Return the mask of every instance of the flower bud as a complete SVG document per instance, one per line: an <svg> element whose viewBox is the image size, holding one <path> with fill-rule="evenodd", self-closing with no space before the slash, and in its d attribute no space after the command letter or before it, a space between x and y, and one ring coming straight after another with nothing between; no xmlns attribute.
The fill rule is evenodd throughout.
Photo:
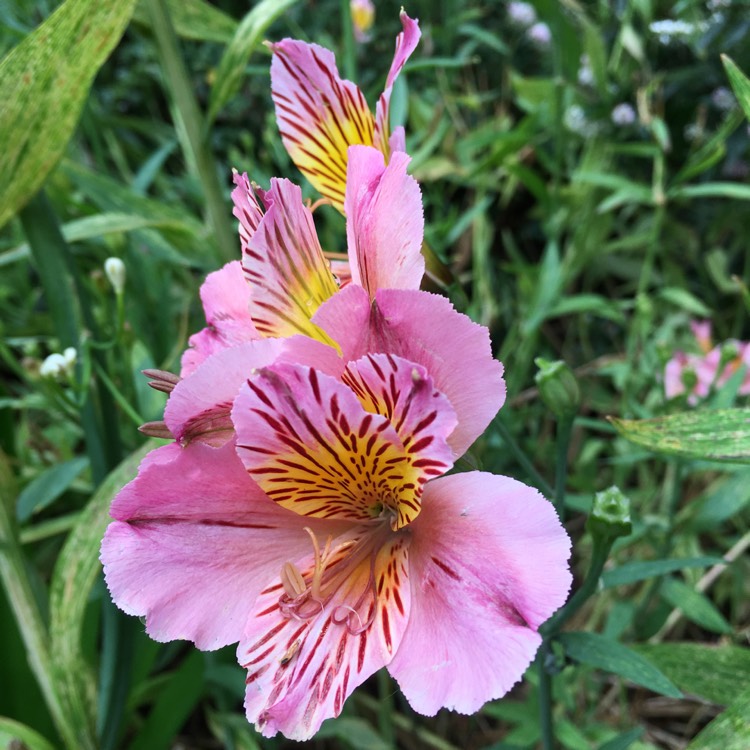
<svg viewBox="0 0 750 750"><path fill-rule="evenodd" d="M617 486L613 486L595 494L592 509L586 523L586 529L594 537L614 539L623 536L628 536L632 530L632 525L630 515L630 501Z"/></svg>
<svg viewBox="0 0 750 750"><path fill-rule="evenodd" d="M375 8L371 0L351 0L350 5L350 10L353 30L356 41L362 43L369 41L369 32L373 25L375 16Z"/></svg>
<svg viewBox="0 0 750 750"><path fill-rule="evenodd" d="M126 268L122 260L116 257L109 257L104 264L104 271L114 290L117 296L123 294L126 278Z"/></svg>
<svg viewBox="0 0 750 750"><path fill-rule="evenodd" d="M539 372L534 376L542 399L545 404L558 418L571 417L577 412L580 401L580 391L574 375L570 368L561 360L551 362L542 358L536 358L535 363L539 368Z"/></svg>
<svg viewBox="0 0 750 750"><path fill-rule="evenodd" d="M77 351L72 347L67 347L62 354L58 353L54 353L50 355L42 362L39 372L42 377L58 379L71 376L74 368L77 357Z"/></svg>

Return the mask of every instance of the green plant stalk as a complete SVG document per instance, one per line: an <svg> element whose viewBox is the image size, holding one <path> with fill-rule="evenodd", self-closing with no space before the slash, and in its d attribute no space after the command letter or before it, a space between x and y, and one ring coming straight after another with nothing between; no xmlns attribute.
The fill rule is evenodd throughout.
<svg viewBox="0 0 750 750"><path fill-rule="evenodd" d="M237 255L238 244L229 219L230 214L217 173L216 166L208 147L203 129L203 119L197 103L175 32L170 20L165 0L149 0L148 7L160 57L173 103L181 119L186 138L181 144L188 158L194 160L205 196L207 211L211 225L215 234L221 261L233 260Z"/></svg>
<svg viewBox="0 0 750 750"><path fill-rule="evenodd" d="M396 742L395 731L393 723L393 717L395 713L395 707L393 698L394 694L394 686L387 669L382 669L377 673L379 699L378 722L378 728L381 736L385 744L389 747L396 747Z"/></svg>
<svg viewBox="0 0 750 750"><path fill-rule="evenodd" d="M70 279L70 264L67 245L63 238L53 209L44 192L40 192L22 209L19 215L32 255L35 260L42 286L61 347L78 347L79 313ZM93 401L89 397L84 401L80 412L87 450L95 482L101 481L107 472L107 460Z"/></svg>
<svg viewBox="0 0 750 750"><path fill-rule="evenodd" d="M539 674L539 685L540 731L543 750L554 750L555 745L554 738L554 728L552 710L553 706L552 683L552 676L547 667L547 659L550 653L549 641L545 638L537 655L537 662Z"/></svg>
<svg viewBox="0 0 750 750"><path fill-rule="evenodd" d="M350 4L350 0L340 0L341 33L343 41L343 51L342 60L344 77L354 82L357 78L355 48L355 42L354 38Z"/></svg>
<svg viewBox="0 0 750 750"><path fill-rule="evenodd" d="M546 497L551 498L556 496L554 490L542 476L518 444L502 418L497 416L494 423L497 426L504 441L528 476L530 480Z"/></svg>
<svg viewBox="0 0 750 750"><path fill-rule="evenodd" d="M565 521L565 497L568 466L568 461L569 445L574 422L574 415L567 417L561 417L557 424L556 447L556 458L554 504L561 522Z"/></svg>
<svg viewBox="0 0 750 750"><path fill-rule="evenodd" d="M23 555L19 545L7 502L0 502L0 575L18 624L18 629L24 641L28 660L57 729L66 747L71 750L95 748L95 741L86 722L78 722L61 695L55 678L49 645L50 639L29 580Z"/></svg>

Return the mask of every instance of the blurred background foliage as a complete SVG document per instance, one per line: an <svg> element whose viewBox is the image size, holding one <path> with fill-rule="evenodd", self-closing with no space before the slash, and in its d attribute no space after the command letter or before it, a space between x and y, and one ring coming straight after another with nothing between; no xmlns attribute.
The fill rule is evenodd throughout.
<svg viewBox="0 0 750 750"><path fill-rule="evenodd" d="M582 524L594 493L616 483L633 501L633 533L616 543L599 592L576 615L569 627L630 645L624 662L573 639L556 655L555 723L559 744L568 750L749 747L750 732L731 745L720 723L699 733L728 703L728 725L749 731L748 664L750 468L695 460L660 458L618 437L605 417L647 418L687 409L684 397L667 401L663 387L664 363L678 349L696 349L688 322L711 318L716 341L748 338L750 135L721 65L721 52L750 71L748 3L639 0L495 2L411 0L405 10L419 19L424 37L393 92L393 121L406 124L408 152L424 194L428 243L442 262L425 284L490 329L497 354L505 364L510 396L500 415L462 463L516 476L551 494L558 446L555 420L534 387L535 357L565 360L579 379L583 400L565 447L568 526L575 543L574 567L581 580L592 550ZM390 66L400 3L379 0L369 43L353 42L347 3L336 0L265 0L252 6L238 0L67 1L64 33L31 34L59 5L48 0L8 0L0 5L0 143L0 333L0 493L4 520L0 542L0 740L15 748L282 748L293 743L262 739L245 723L241 703L245 680L231 649L203 655L184 643L156 644L110 603L95 562L110 498L135 472L140 423L161 418L164 396L147 388L143 368L177 369L188 335L204 325L197 290L206 273L239 254L229 196L232 166L263 186L275 175L303 182L280 143L270 95L268 39L295 36L336 50L342 74L357 81L374 104ZM370 679L309 745L321 748L533 748L539 742L538 683L532 671L510 696L470 718L444 712L430 720L413 714L386 674ZM325 250L344 250L343 218L325 205L314 214ZM738 376L700 405L717 408L740 404ZM123 295L116 295L103 267L108 257L122 258L127 274ZM39 373L47 355L76 349L56 379ZM672 689L627 669L636 652Z"/></svg>

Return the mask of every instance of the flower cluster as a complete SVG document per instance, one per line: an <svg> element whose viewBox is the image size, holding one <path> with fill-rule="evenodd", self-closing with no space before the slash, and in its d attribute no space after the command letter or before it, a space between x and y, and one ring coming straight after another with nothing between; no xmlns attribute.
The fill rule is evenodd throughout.
<svg viewBox="0 0 750 750"><path fill-rule="evenodd" d="M234 173L234 214L239 222L241 258L208 276L200 291L208 326L191 338L179 374L149 370L152 386L169 394L163 420L146 431L174 438L145 457L137 477L115 498L101 553L107 584L116 603L127 613L145 617L147 633L157 640L187 639L203 650L238 642L237 660L247 670L246 715L264 734L309 739L326 718L338 715L347 696L372 673L386 666L416 711L431 715L443 706L467 713L506 693L521 676L540 644L539 625L564 603L570 584L568 538L553 509L537 491L514 480L479 471L445 475L489 423L506 398L502 365L492 357L488 331L457 312L445 298L419 290L424 271L422 198L418 183L409 174L403 129L389 130L389 100L393 83L420 38L418 23L403 13L394 59L374 117L356 85L340 78L331 51L288 38L272 45L272 94L283 142L300 171L346 218L346 256L331 260L319 245L312 210L303 202L300 188L286 179L272 179L268 190L257 188L245 174Z"/></svg>
<svg viewBox="0 0 750 750"><path fill-rule="evenodd" d="M666 365L664 377L665 393L668 399L686 395L688 403L695 405L699 400L707 397L713 389L721 388L740 367L745 367L746 373L738 390L739 395L750 395L750 343L731 340L715 346L712 341L710 321L693 321L691 327L700 354L696 353L676 352Z"/></svg>

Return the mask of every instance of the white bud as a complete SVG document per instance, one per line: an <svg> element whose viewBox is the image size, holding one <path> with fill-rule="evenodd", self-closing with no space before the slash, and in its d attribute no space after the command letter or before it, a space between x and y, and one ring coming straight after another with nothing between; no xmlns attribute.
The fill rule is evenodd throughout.
<svg viewBox="0 0 750 750"><path fill-rule="evenodd" d="M546 46L551 42L552 36L549 26L543 22L537 22L528 29L527 34L531 41L541 46Z"/></svg>
<svg viewBox="0 0 750 750"><path fill-rule="evenodd" d="M57 352L48 356L43 362L40 368L40 375L43 377L58 379L65 374L67 367L67 363L65 357Z"/></svg>
<svg viewBox="0 0 750 750"><path fill-rule="evenodd" d="M122 260L116 257L109 257L104 264L104 271L114 290L118 296L123 293L126 280L126 268Z"/></svg>

